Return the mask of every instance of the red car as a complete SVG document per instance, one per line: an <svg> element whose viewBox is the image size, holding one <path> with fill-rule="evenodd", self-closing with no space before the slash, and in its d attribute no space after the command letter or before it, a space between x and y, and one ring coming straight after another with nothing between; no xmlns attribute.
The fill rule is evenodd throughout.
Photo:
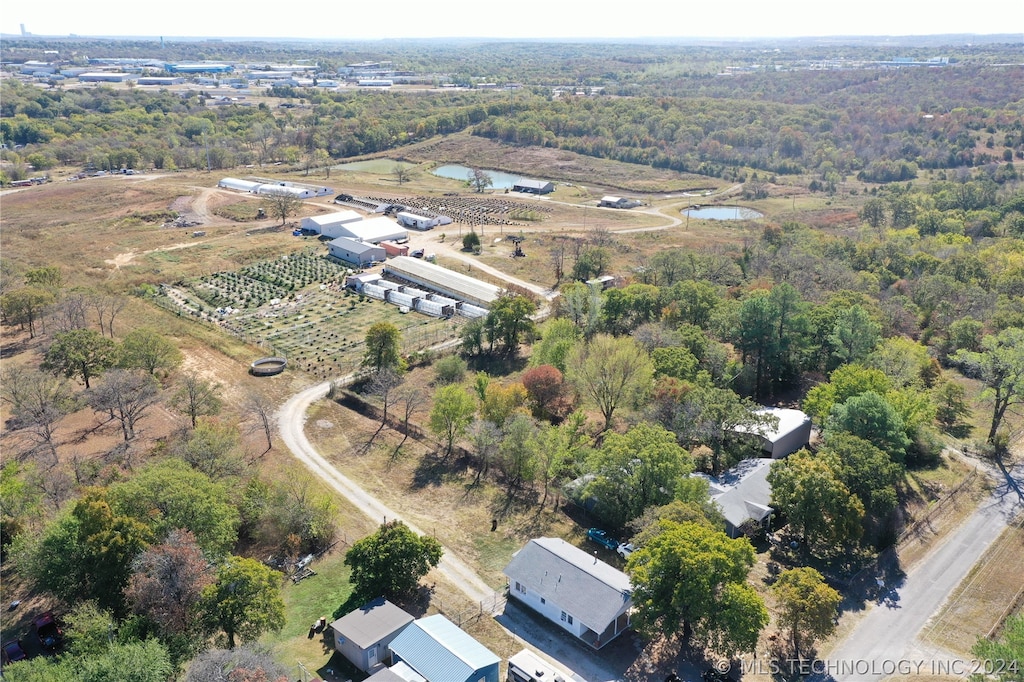
<svg viewBox="0 0 1024 682"><path fill-rule="evenodd" d="M34 619L33 628L37 636L42 647L46 650L52 651L61 643L63 634L51 611L47 612Z"/></svg>
<svg viewBox="0 0 1024 682"><path fill-rule="evenodd" d="M28 657L20 641L21 640L12 640L3 644L2 651L2 661L4 664L28 659Z"/></svg>

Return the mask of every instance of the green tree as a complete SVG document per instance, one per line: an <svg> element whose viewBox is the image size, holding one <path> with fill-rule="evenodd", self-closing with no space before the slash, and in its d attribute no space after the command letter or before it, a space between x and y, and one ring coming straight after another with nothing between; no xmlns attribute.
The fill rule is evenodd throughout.
<svg viewBox="0 0 1024 682"><path fill-rule="evenodd" d="M784 571L772 587L780 611L779 624L790 630L790 639L795 657L802 661L801 644L811 648L816 640L828 637L835 630L835 623L841 598L840 594L826 583L819 572L812 568L803 567Z"/></svg>
<svg viewBox="0 0 1024 682"><path fill-rule="evenodd" d="M162 335L152 330L144 328L138 328L129 332L121 342L118 365L125 368L137 368L146 370L149 374L155 374L158 370L169 371L181 364L183 356L174 343Z"/></svg>
<svg viewBox="0 0 1024 682"><path fill-rule="evenodd" d="M491 175L482 169L474 168L468 172L468 182L475 192L482 193L489 187L493 186L493 179Z"/></svg>
<svg viewBox="0 0 1024 682"><path fill-rule="evenodd" d="M543 365L553 366L563 373L566 369L567 357L582 335L580 330L571 320L564 318L556 318L545 323L540 341L533 345L529 364L534 368Z"/></svg>
<svg viewBox="0 0 1024 682"><path fill-rule="evenodd" d="M561 287L561 294L554 302L557 316L571 321L580 331L585 338L590 338L598 328L601 316L602 299L596 287L592 287L582 282L572 282Z"/></svg>
<svg viewBox="0 0 1024 682"><path fill-rule="evenodd" d="M584 488L584 495L598 500L597 514L607 523L617 528L638 517L649 507L664 505L673 500L680 480L693 471L693 464L687 452L677 444L675 434L651 423L642 422L623 434L609 433L600 447L592 453L586 467L595 476Z"/></svg>
<svg viewBox="0 0 1024 682"><path fill-rule="evenodd" d="M462 239L463 250L468 251L472 251L479 247L480 247L481 241L479 236L476 232L471 230L464 235Z"/></svg>
<svg viewBox="0 0 1024 682"><path fill-rule="evenodd" d="M623 404L635 400L650 389L654 371L649 355L630 337L617 338L605 335L598 335L585 344L579 345L571 354L567 363L567 374L570 382L583 397L600 411L604 419L603 431L610 429L615 411Z"/></svg>
<svg viewBox="0 0 1024 682"><path fill-rule="evenodd" d="M904 467L891 459L889 455L866 440L847 433L839 433L830 435L819 455L847 487L863 504L866 516L878 520L882 519L896 508L898 501L897 487L904 474Z"/></svg>
<svg viewBox="0 0 1024 682"><path fill-rule="evenodd" d="M750 454L750 439L739 437L739 431L751 432L762 426L775 428L778 418L760 411L760 405L738 395L733 390L706 386L699 386L685 394L680 401L680 408L673 416L673 429L683 443L692 447L703 445L711 450L710 466L711 473L717 473Z"/></svg>
<svg viewBox="0 0 1024 682"><path fill-rule="evenodd" d="M526 296L504 294L491 307L486 319L485 327L492 337L491 341L500 340L506 354L514 354L518 348L520 342L524 336L532 335L534 328L533 322L530 317L536 310L536 304Z"/></svg>
<svg viewBox="0 0 1024 682"><path fill-rule="evenodd" d="M236 543L239 513L232 501L232 490L226 486L212 481L208 476L177 459L169 459L147 466L130 479L115 484L108 490L112 507L120 513L147 524L158 538L164 538L174 529L187 529L193 533L202 549L213 559L223 555Z"/></svg>
<svg viewBox="0 0 1024 682"><path fill-rule="evenodd" d="M363 366L371 368L375 373L387 368L392 368L401 371L402 367L402 362L400 354L400 330L394 325L387 322L379 322L372 325L368 330L365 337L365 344L366 348L363 360Z"/></svg>
<svg viewBox="0 0 1024 682"><path fill-rule="evenodd" d="M858 364L847 364L836 368L831 374L827 383L819 384L809 391L802 405L803 410L820 423L824 422L831 413L833 406L844 402L850 398L871 391L884 396L892 387L891 381L881 370L868 368Z"/></svg>
<svg viewBox="0 0 1024 682"><path fill-rule="evenodd" d="M237 427L233 424L211 419L204 419L190 432L183 433L172 446L172 452L196 470L204 474L214 481L228 481L242 475L246 465L241 449L240 435Z"/></svg>
<svg viewBox="0 0 1024 682"><path fill-rule="evenodd" d="M111 611L100 608L94 601L88 600L77 603L74 607L63 619L66 624L67 653L79 660L104 652L109 648L117 623Z"/></svg>
<svg viewBox="0 0 1024 682"><path fill-rule="evenodd" d="M507 421L516 414L523 414L529 396L523 384L515 383L506 386L489 381L484 391L484 398L480 406L480 413L482 418L492 423L500 429L504 427Z"/></svg>
<svg viewBox="0 0 1024 682"><path fill-rule="evenodd" d="M836 316L835 323L827 339L833 348L833 355L843 363L860 362L876 347L881 338L881 326L873 320L867 311L861 305L854 305L848 308L841 309Z"/></svg>
<svg viewBox="0 0 1024 682"><path fill-rule="evenodd" d="M842 482L826 461L802 450L772 464L767 479L772 491L772 506L787 518L811 547L819 547L827 553L846 547L860 538L864 513L863 505Z"/></svg>
<svg viewBox="0 0 1024 682"><path fill-rule="evenodd" d="M504 433L498 449L498 466L504 476L511 494L518 490L523 484L533 482L537 468L537 444L535 438L537 431L537 425L529 415L519 413L510 419L503 429Z"/></svg>
<svg viewBox="0 0 1024 682"><path fill-rule="evenodd" d="M925 346L904 337L891 337L883 341L865 360L864 365L882 371L889 379L893 387L900 388L911 386L919 386L925 383L924 379L931 366L932 361Z"/></svg>
<svg viewBox="0 0 1024 682"><path fill-rule="evenodd" d="M203 590L200 608L204 615L204 620L210 630L224 632L229 650L236 646L236 637L246 641L256 640L266 632L279 631L285 624L285 605L280 588L283 575L254 559L232 556L218 567L216 581Z"/></svg>
<svg viewBox="0 0 1024 682"><path fill-rule="evenodd" d="M434 399L434 405L429 418L429 425L432 432L446 442L446 456L450 455L455 442L465 431L477 410L472 397L459 385L449 385L443 387L436 392Z"/></svg>
<svg viewBox="0 0 1024 682"><path fill-rule="evenodd" d="M16 289L4 293L0 298L0 313L7 324L16 324L29 331L30 338L34 338L36 329L35 324L41 317L45 309L54 302L55 298L54 294L44 288L30 286Z"/></svg>
<svg viewBox="0 0 1024 682"><path fill-rule="evenodd" d="M656 376L666 376L686 381L693 381L696 377L698 365L698 360L688 348L681 346L670 346L652 349L651 356Z"/></svg>
<svg viewBox="0 0 1024 682"><path fill-rule="evenodd" d="M633 600L636 610L633 621L639 631L650 636L658 634L670 637L681 633L683 645L688 646L694 637L720 652L754 651L760 630L768 623L768 613L762 600L745 582L754 561L754 549L745 538L731 539L724 533L696 523L679 523L663 519L659 524L659 530L630 556L626 568L633 586Z"/></svg>
<svg viewBox="0 0 1024 682"><path fill-rule="evenodd" d="M843 403L834 405L825 426L826 437L842 432L848 433L871 443L886 453L895 461L902 464L906 456L906 451L912 441L906 436L906 424L894 407L883 397L873 391L868 391L848 399Z"/></svg>
<svg viewBox="0 0 1024 682"><path fill-rule="evenodd" d="M53 342L47 350L43 364L43 368L71 378L80 376L86 388L90 388L90 379L100 375L106 369L112 366L116 358L116 346L115 342L102 336L99 332L89 329L76 329L55 334Z"/></svg>
<svg viewBox="0 0 1024 682"><path fill-rule="evenodd" d="M408 597L418 585L420 579L439 563L444 550L437 540L428 536L419 536L401 521L395 520L382 524L376 532L355 542L347 552L344 561L351 569L351 578L356 594L368 599L381 595L394 599Z"/></svg>
<svg viewBox="0 0 1024 682"><path fill-rule="evenodd" d="M1006 619L999 637L992 639L980 637L972 649L972 654L982 660L995 662L999 661L1004 662L1003 670L997 671L995 675L999 682L1024 682L1024 667L1020 664L1024 663L1024 614L1017 614Z"/></svg>
<svg viewBox="0 0 1024 682"><path fill-rule="evenodd" d="M996 334L983 337L980 351L974 352L963 350L957 352L954 358L969 374L981 379L986 388L981 396L992 403L991 420L986 442L991 445L996 443L996 437L1006 412L1010 407L1024 403L1024 328L1016 327L1009 327Z"/></svg>
<svg viewBox="0 0 1024 682"><path fill-rule="evenodd" d="M884 200L877 198L871 198L866 201L861 210L861 218L873 228L878 228L885 225L887 215L886 206Z"/></svg>

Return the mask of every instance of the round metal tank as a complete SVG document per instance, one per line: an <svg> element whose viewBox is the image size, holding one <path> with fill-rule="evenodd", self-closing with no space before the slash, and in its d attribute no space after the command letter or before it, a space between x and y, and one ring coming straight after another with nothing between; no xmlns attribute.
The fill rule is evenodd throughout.
<svg viewBox="0 0 1024 682"><path fill-rule="evenodd" d="M252 362L250 371L253 376L272 376L280 373L286 368L287 360L282 357L264 357Z"/></svg>

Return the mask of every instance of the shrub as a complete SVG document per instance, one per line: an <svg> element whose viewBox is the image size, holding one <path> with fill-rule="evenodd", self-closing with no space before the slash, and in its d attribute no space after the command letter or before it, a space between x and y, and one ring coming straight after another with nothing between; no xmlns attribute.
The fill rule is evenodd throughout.
<svg viewBox="0 0 1024 682"><path fill-rule="evenodd" d="M459 355L453 355L444 358L435 363L435 372L436 380L440 385L444 385L461 382L463 379L467 370L467 363Z"/></svg>

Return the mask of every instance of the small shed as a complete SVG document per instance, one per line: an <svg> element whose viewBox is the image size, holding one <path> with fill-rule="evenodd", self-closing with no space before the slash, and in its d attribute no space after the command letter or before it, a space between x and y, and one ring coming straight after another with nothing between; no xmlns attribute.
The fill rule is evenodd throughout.
<svg viewBox="0 0 1024 682"><path fill-rule="evenodd" d="M409 248L408 244L399 244L389 241L382 241L379 245L384 248L388 257L403 256L408 256L409 252Z"/></svg>
<svg viewBox="0 0 1024 682"><path fill-rule="evenodd" d="M388 653L388 646L404 628L414 621L413 617L402 609L384 598L379 597L333 622L331 626L334 634L335 649L360 670L368 672L383 665Z"/></svg>
<svg viewBox="0 0 1024 682"><path fill-rule="evenodd" d="M547 181L522 178L513 185L513 191L526 193L541 194L545 194L553 192L555 188L554 183Z"/></svg>
<svg viewBox="0 0 1024 682"><path fill-rule="evenodd" d="M340 260L359 266L368 266L375 262L382 262L387 258L385 249L376 245L363 242L347 237L340 237L328 243L329 255Z"/></svg>
<svg viewBox="0 0 1024 682"><path fill-rule="evenodd" d="M391 643L389 647L395 664L404 663L429 682L498 682L501 658L485 647L442 615L438 614L417 620L407 626Z"/></svg>
<svg viewBox="0 0 1024 682"><path fill-rule="evenodd" d="M800 410L785 408L766 407L756 410L760 414L764 414L776 417L778 421L778 427L763 426L748 428L741 427L736 429L738 433L745 433L760 438L763 456L779 459L799 450L809 444L811 433L811 420L809 416Z"/></svg>

